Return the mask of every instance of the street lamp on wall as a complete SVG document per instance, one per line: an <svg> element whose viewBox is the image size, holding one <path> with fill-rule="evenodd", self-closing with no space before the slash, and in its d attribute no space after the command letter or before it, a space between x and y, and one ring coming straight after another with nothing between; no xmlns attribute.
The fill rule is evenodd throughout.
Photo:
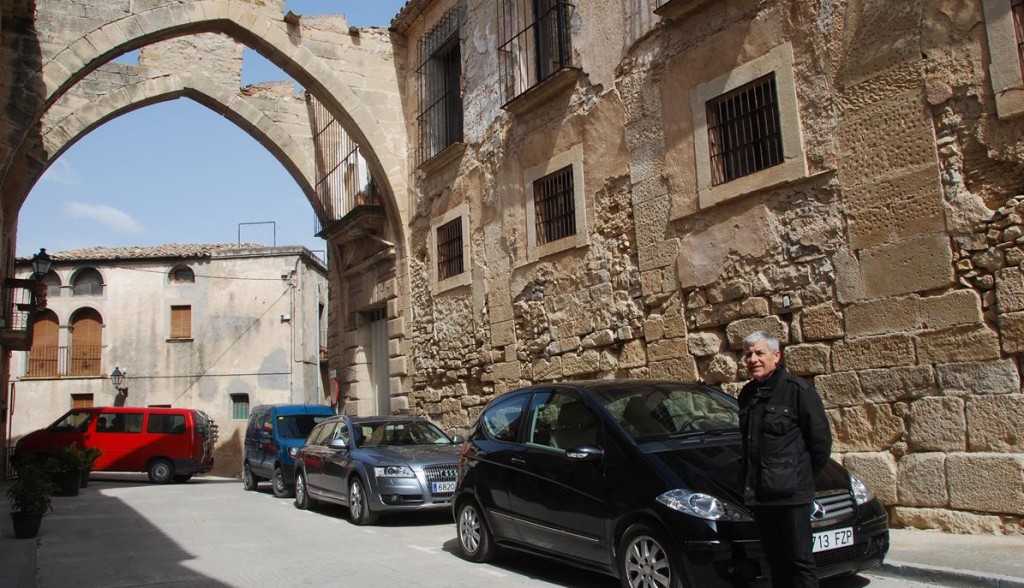
<svg viewBox="0 0 1024 588"><path fill-rule="evenodd" d="M125 384L125 379L127 374L126 370L122 372L116 365L109 377L111 382L117 391L117 393L126 397L128 394L128 388Z"/></svg>
<svg viewBox="0 0 1024 588"><path fill-rule="evenodd" d="M31 260L34 278L40 279L49 273L52 264L52 260L46 252L45 248L41 248L37 254L34 254Z"/></svg>

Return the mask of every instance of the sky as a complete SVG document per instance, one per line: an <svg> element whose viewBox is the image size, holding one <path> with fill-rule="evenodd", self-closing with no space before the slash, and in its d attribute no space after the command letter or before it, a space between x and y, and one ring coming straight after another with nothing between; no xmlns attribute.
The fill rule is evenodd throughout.
<svg viewBox="0 0 1024 588"><path fill-rule="evenodd" d="M189 99L179 99L141 108L98 127L62 154L33 188L19 214L17 257L29 257L43 247L52 253L87 247L149 246L170 243L259 243L267 246L302 245L324 257L325 242L315 236L316 222L314 212L302 191L280 163L253 138L221 116ZM407 0L285 0L285 9L302 15L345 14L351 26L388 26ZM288 75L253 51L245 49L241 84L288 80ZM129 63L137 62L137 57L128 54L123 60Z"/></svg>

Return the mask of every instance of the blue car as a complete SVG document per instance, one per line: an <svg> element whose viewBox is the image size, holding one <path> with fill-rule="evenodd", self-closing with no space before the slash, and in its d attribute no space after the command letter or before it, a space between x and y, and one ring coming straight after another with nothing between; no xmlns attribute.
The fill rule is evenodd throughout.
<svg viewBox="0 0 1024 588"><path fill-rule="evenodd" d="M277 404L256 406L251 410L246 430L243 453L243 488L248 491L256 490L260 481L269 480L275 496L283 498L292 496L294 491L295 455L309 434L317 424L335 415L330 406L307 404Z"/></svg>

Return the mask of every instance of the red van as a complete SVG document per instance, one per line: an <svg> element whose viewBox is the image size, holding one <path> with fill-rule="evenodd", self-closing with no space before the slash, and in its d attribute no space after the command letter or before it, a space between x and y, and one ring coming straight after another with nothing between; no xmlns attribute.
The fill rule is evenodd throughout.
<svg viewBox="0 0 1024 588"><path fill-rule="evenodd" d="M217 426L211 418L200 410L178 408L105 407L74 408L48 427L27 434L16 443L15 459L23 455L48 455L54 447L76 445L81 448L94 447L103 451L92 471L146 472L153 483L186 482L193 474L209 472L214 465L213 451L217 436Z"/></svg>

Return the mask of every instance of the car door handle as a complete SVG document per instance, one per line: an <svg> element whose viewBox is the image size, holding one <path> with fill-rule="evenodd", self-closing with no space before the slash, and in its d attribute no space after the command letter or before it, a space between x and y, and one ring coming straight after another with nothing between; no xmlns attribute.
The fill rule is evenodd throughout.
<svg viewBox="0 0 1024 588"><path fill-rule="evenodd" d="M518 466L526 465L526 460L518 457L514 457L510 460L513 465L520 465Z"/></svg>

